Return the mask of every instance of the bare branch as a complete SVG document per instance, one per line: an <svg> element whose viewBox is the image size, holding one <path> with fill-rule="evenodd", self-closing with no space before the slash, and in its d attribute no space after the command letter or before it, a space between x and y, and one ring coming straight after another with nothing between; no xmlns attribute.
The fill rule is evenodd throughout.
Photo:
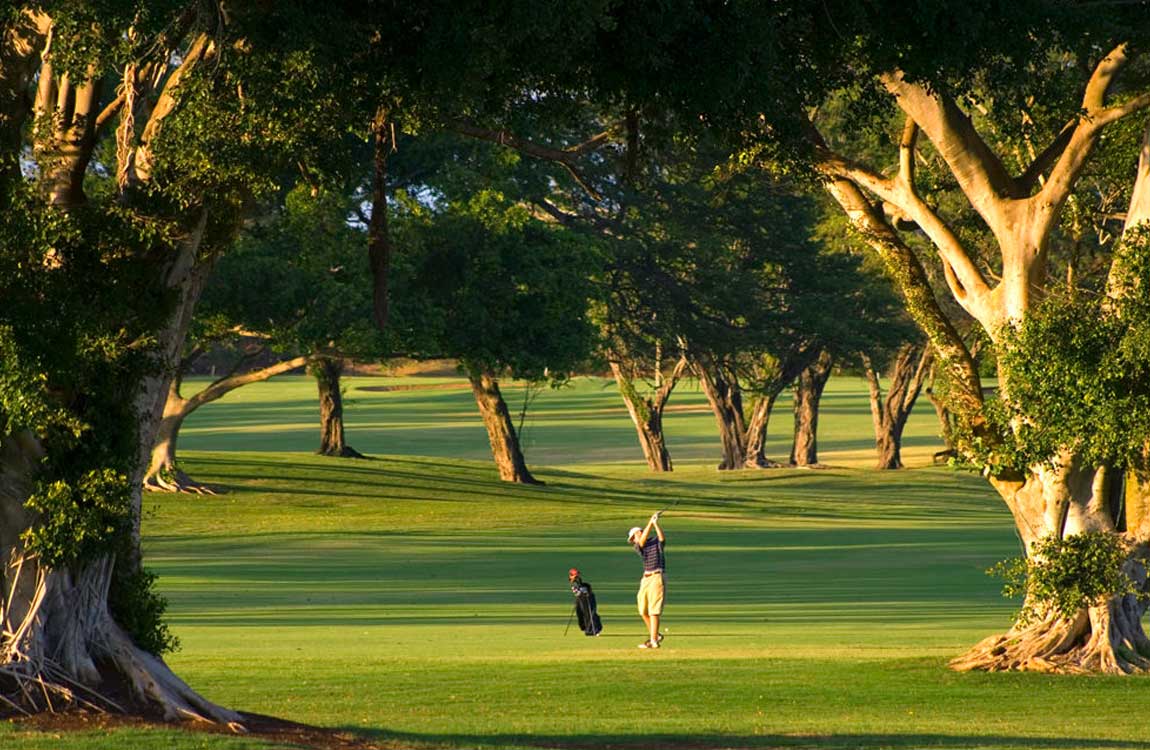
<svg viewBox="0 0 1150 750"><path fill-rule="evenodd" d="M122 87L116 97L106 105L97 117L96 122L96 129L101 130L114 117L119 113L125 102L125 94Z"/></svg>
<svg viewBox="0 0 1150 750"><path fill-rule="evenodd" d="M1097 63L1085 88L1082 101L1082 108L1088 118L1096 115L1104 108L1105 99L1114 80L1128 62L1127 51L1128 45L1124 42L1113 49Z"/></svg>
<svg viewBox="0 0 1150 750"><path fill-rule="evenodd" d="M657 390L652 401L653 405L656 409L661 411L679 381L689 366L689 362L685 354L681 354L671 373Z"/></svg>
<svg viewBox="0 0 1150 750"><path fill-rule="evenodd" d="M916 147L919 129L913 118L907 116L899 146L899 179L906 187L917 194L917 190L915 186L915 163Z"/></svg>
<svg viewBox="0 0 1150 750"><path fill-rule="evenodd" d="M163 121L175 111L179 104L178 90L186 78L204 62L215 55L216 51L215 43L207 33L201 31L192 42L180 65L167 77L160 95L148 116L141 133L139 144L134 150L130 159L132 163L125 168L133 181L147 181L151 178L152 162L151 143L157 136Z"/></svg>
<svg viewBox="0 0 1150 750"><path fill-rule="evenodd" d="M972 315L983 321L991 321L998 314L991 307L991 290L984 276L958 237L933 209L920 196L914 185L916 146L919 129L913 118L908 115L900 141L899 179L888 178L830 151L821 137L812 127L810 133L820 152L820 171L831 177L845 178L898 209L904 217L914 222L932 241L944 263L962 284L952 285L952 290L962 289L961 297L956 291L956 298Z"/></svg>
<svg viewBox="0 0 1150 750"><path fill-rule="evenodd" d="M277 375L285 373L303 366L310 360L309 356L298 356L264 368L237 375L233 374L217 380L199 392L187 399L189 412L207 403L217 400L231 391L244 385L256 382L261 382Z"/></svg>
<svg viewBox="0 0 1150 750"><path fill-rule="evenodd" d="M840 177L827 181L827 190L845 211L852 224L885 263L906 303L908 311L928 337L955 386L954 405L957 412L970 419L979 419L982 405L981 383L968 348L953 324L943 311L935 297L926 273L917 257L885 220L881 213L850 180Z"/></svg>
<svg viewBox="0 0 1150 750"><path fill-rule="evenodd" d="M1098 115L1097 120L1099 127L1106 125L1132 114L1145 109L1150 108L1150 92L1145 92L1120 105L1108 108L1104 110Z"/></svg>
<svg viewBox="0 0 1150 750"><path fill-rule="evenodd" d="M1027 195L1031 192L1042 176L1058 159L1070 143L1077 124L1077 118L1064 126L1057 136L1041 153L1036 156L1026 170L1014 180L1016 192L1021 195Z"/></svg>
<svg viewBox="0 0 1150 750"><path fill-rule="evenodd" d="M1002 227L1005 202L1013 196L1014 183L999 158L976 131L969 117L950 98L929 90L922 84L908 82L900 71L882 76L881 80L889 92L894 95L900 108L918 124L934 144L973 206L992 228Z"/></svg>
<svg viewBox="0 0 1150 750"><path fill-rule="evenodd" d="M615 128L605 130L579 144L564 148L556 148L542 145L520 137L504 129L494 130L483 128L461 121L455 121L448 124L448 129L469 137L502 145L534 158L559 164L564 167L580 187L596 201L602 200L602 195L592 188L579 169L579 158L596 150L615 139Z"/></svg>

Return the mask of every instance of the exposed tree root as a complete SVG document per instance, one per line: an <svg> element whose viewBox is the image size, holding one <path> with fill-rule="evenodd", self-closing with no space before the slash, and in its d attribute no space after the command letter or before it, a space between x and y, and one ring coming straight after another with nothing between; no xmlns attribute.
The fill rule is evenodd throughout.
<svg viewBox="0 0 1150 750"><path fill-rule="evenodd" d="M102 712L159 714L166 720L187 720L223 724L238 732L245 731L239 714L205 700L176 676L161 659L138 647L112 617L106 604L113 563L112 557L104 557L76 573L48 570L33 557L17 555L7 567L3 605L0 615L0 706L27 715L78 708Z"/></svg>
<svg viewBox="0 0 1150 750"><path fill-rule="evenodd" d="M215 495L227 493L225 488L205 484L193 479L185 472L178 468L152 473L144 478L144 489L148 491L205 495Z"/></svg>
<svg viewBox="0 0 1150 750"><path fill-rule="evenodd" d="M750 469L772 469L787 468L786 464L764 457L749 457L745 463L743 468Z"/></svg>
<svg viewBox="0 0 1150 750"><path fill-rule="evenodd" d="M1140 625L1140 608L1135 597L1125 596L1080 612L1073 619L1050 614L1041 620L1022 627L1016 626L1007 633L985 639L966 653L950 662L951 668L960 671L1032 671L1066 673L1087 673L1125 674L1150 671L1150 643Z"/></svg>
<svg viewBox="0 0 1150 750"><path fill-rule="evenodd" d="M344 445L338 449L326 450L322 449L316 452L319 455L334 457L360 459L368 460L370 458L347 445Z"/></svg>

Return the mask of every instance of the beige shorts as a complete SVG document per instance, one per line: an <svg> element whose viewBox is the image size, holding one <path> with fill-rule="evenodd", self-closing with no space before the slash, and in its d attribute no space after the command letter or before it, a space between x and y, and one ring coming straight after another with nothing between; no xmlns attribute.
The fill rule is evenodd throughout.
<svg viewBox="0 0 1150 750"><path fill-rule="evenodd" d="M641 615L661 615L663 609L665 589L663 573L656 573L651 575L643 577L637 597L638 610Z"/></svg>

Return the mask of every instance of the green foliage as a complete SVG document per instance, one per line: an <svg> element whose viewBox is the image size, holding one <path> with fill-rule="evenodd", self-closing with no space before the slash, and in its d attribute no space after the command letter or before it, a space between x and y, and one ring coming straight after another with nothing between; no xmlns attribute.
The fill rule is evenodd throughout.
<svg viewBox="0 0 1150 750"><path fill-rule="evenodd" d="M39 515L37 524L23 533L23 539L29 550L38 555L50 566L56 568L72 567L93 560L115 544L118 537L131 532L131 491L128 477L109 469L89 471L71 482L60 480L40 483L24 505Z"/></svg>
<svg viewBox="0 0 1150 750"><path fill-rule="evenodd" d="M129 633L137 645L151 653L158 655L175 652L180 649L180 640L172 632L164 620L168 605L166 598L157 592L157 575L143 568L135 570L117 570L113 578L109 593L109 605L115 621Z"/></svg>
<svg viewBox="0 0 1150 750"><path fill-rule="evenodd" d="M356 210L352 198L334 191L320 190L313 194L309 187L300 185L286 195L280 209L246 229L217 265L200 301L201 335L235 326L269 335L275 348L292 352L328 351L350 357L379 358L385 354L385 342L371 322L372 280L367 264L366 233L348 222Z"/></svg>
<svg viewBox="0 0 1150 750"><path fill-rule="evenodd" d="M561 383L590 355L597 334L588 317L588 304L594 292L591 281L601 260L596 246L578 235L531 218L523 207L507 200L501 192L480 191L466 201L435 212L421 211L398 217L395 223L397 246L402 248L395 265L394 331L400 347L419 357L451 356L465 361L471 367L495 372L510 371L512 377Z"/></svg>
<svg viewBox="0 0 1150 750"><path fill-rule="evenodd" d="M1049 536L1034 543L1029 558L1011 558L992 567L987 573L1004 579L1003 596L1025 599L1018 617L1019 623L1024 625L1041 617L1048 611L1053 611L1064 617L1073 617L1082 609L1101 604L1108 598L1137 593L1136 584L1122 569L1130 554L1120 536L1109 532L1091 531L1065 537Z"/></svg>
<svg viewBox="0 0 1150 750"><path fill-rule="evenodd" d="M1150 436L1150 246L1144 234L1135 232L1116 249L1115 297L1054 292L1034 309L1020 324L1000 331L997 355L1008 388L1005 398L987 405L988 425L1000 438L978 458L991 471L1022 470L1028 465L1053 462L1060 451L1070 448L1089 465L1129 466L1140 460L1143 447Z"/></svg>
<svg viewBox="0 0 1150 750"><path fill-rule="evenodd" d="M136 583L131 597L123 584L143 574L132 571L132 511L128 479L138 455L135 404L132 396L144 376L155 371L153 332L170 313L172 298L159 281L157 270L168 247L166 226L113 207L88 206L66 213L38 205L31 188L19 186L9 194L0 218L0 307L0 441L14 440L21 431L39 442L45 454L33 492L26 504L34 519L23 541L50 566L78 569L103 554L113 554L122 563L114 569L112 607L132 620L132 636L153 645L164 626L148 612L157 612L155 593L143 594L143 583Z"/></svg>

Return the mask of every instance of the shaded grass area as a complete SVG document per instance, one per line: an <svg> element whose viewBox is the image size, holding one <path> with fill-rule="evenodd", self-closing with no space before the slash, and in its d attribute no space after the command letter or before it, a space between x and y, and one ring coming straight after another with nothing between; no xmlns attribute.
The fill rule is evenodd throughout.
<svg viewBox="0 0 1150 750"><path fill-rule="evenodd" d="M189 452L192 475L233 489L221 497L147 497L146 555L171 603L170 621L184 648L169 659L178 673L209 697L236 708L354 732L380 747L965 748L1150 748L1150 733L1133 716L1150 694L1147 678L956 674L945 663L980 638L1008 627L1012 608L983 570L1018 550L1006 510L978 477L935 468L884 474L849 468L717 474L703 460L655 478L634 465L596 461L598 429L587 429L562 463L539 469L545 488L499 484L489 461L459 460L455 444L440 439L435 456L389 455L367 462L286 452ZM635 649L644 632L632 608L640 563L623 541L627 528L668 505L668 604L665 648L653 653ZM227 748L288 747L253 739L137 727L55 736L0 725L0 748ZM565 570L578 566L595 587L605 630L597 639L564 629L571 606Z"/></svg>

